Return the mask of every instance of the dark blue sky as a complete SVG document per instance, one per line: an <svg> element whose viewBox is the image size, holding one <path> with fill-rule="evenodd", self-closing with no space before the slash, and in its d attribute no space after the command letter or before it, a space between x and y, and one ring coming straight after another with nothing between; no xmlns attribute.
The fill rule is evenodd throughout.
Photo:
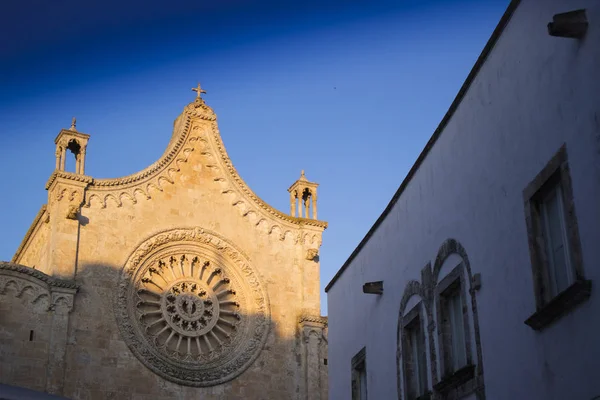
<svg viewBox="0 0 600 400"><path fill-rule="evenodd" d="M262 199L288 213L287 188L304 168L309 179L320 182L319 216L330 223L321 252L322 287L328 282L381 213L445 113L508 4L508 0L387 1L281 2L228 1L208 6L199 1L161 2L42 0L10 0L0 14L0 144L4 150L1 174L6 194L0 197L0 259L10 259L41 205L47 200L44 184L54 168L54 136L76 116L79 130L90 134L86 172L93 177L114 177L131 174L151 164L162 154L172 132L172 122L194 95L190 90L199 80L208 92L205 99L218 115L220 129L228 152L239 173Z"/></svg>

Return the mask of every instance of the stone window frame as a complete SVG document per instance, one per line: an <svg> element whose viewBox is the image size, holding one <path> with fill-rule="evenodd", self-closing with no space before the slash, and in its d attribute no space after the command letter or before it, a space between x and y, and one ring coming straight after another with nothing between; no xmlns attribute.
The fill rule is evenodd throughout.
<svg viewBox="0 0 600 400"><path fill-rule="evenodd" d="M549 325L572 310L591 296L591 281L585 279L582 253L572 187L566 144L563 143L559 149L533 180L526 187L523 192L525 218L533 279L533 284L536 306L536 311L524 322L534 330L542 330ZM544 237L539 212L540 197L550 189L560 184L562 195L564 222L566 226L567 243L570 255L570 260L574 281L568 288L553 296L550 291L549 272L544 245Z"/></svg>
<svg viewBox="0 0 600 400"><path fill-rule="evenodd" d="M421 312L425 307L425 302L421 299L411 310L402 317L402 330L401 334L402 358L404 398L408 400L429 400L431 396L428 373L429 364L427 360L427 340L426 333L429 323L426 313ZM408 392L408 376L407 372L411 361L412 353L404 350L409 348L408 337L407 333L414 324L420 324L420 335L419 339L423 346L423 355L425 371L425 391L415 398L410 398Z"/></svg>
<svg viewBox="0 0 600 400"><path fill-rule="evenodd" d="M434 292L434 299L436 311L437 327L438 349L440 372L441 380L434 385L434 389L438 392L442 393L447 398L457 398L459 392L464 394L464 390L453 390L459 387L475 389L476 385L475 366L471 346L471 338L472 334L467 300L468 290L467 280L465 278L465 266L463 260L448 273L436 286ZM447 366L451 364L449 347L452 348L451 337L448 333L448 326L444 326L445 310L444 298L455 293L460 290L461 297L466 360L466 365L456 370L452 370Z"/></svg>
<svg viewBox="0 0 600 400"><path fill-rule="evenodd" d="M365 383L367 378L366 347L363 347L356 355L352 357L351 362L351 382L352 400L368 400L360 398L360 373L364 370L365 378ZM365 392L368 399L368 385L365 385Z"/></svg>

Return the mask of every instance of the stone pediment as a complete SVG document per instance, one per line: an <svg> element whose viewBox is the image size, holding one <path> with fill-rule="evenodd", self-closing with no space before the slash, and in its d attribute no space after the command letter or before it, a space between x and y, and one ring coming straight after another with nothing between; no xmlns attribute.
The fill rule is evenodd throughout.
<svg viewBox="0 0 600 400"><path fill-rule="evenodd" d="M166 185L175 184L175 177L180 173L182 164L188 162L192 152L199 152L203 160L204 166L210 169L215 175L214 181L224 195L232 198L232 205L240 209L244 216L254 213L259 216L257 224L264 219L269 219L280 224L299 227L310 226L322 229L327 227L327 222L306 218L297 218L281 212L270 206L252 191L239 175L226 152L218 127L216 114L201 98L185 106L184 111L176 120L171 140L162 156L154 163L138 173L119 178L99 179L58 170L54 171L46 185L46 190L51 188L56 184L58 177L69 181L87 183L83 207L121 207L127 200L135 204L141 199L151 200L153 190L162 191ZM271 222L270 231L275 226Z"/></svg>

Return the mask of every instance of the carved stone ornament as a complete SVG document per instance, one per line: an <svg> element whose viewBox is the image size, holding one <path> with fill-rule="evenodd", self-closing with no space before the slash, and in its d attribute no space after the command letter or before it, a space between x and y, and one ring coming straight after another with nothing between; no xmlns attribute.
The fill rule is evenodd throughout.
<svg viewBox="0 0 600 400"><path fill-rule="evenodd" d="M308 249L306 255L306 259L311 261L315 259L318 255L318 249Z"/></svg>
<svg viewBox="0 0 600 400"><path fill-rule="evenodd" d="M79 211L79 207L76 205L70 205L66 217L67 219L76 220L77 220L78 215Z"/></svg>
<svg viewBox="0 0 600 400"><path fill-rule="evenodd" d="M246 256L227 241L215 233L196 228L170 230L158 234L142 243L128 259L120 275L115 304L116 319L125 341L136 357L150 369L165 379L187 386L211 386L227 382L242 373L258 357L268 334L270 319L268 298Z"/></svg>

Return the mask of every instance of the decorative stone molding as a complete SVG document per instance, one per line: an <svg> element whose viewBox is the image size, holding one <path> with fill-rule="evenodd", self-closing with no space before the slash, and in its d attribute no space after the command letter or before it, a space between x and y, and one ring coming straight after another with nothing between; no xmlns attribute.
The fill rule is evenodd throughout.
<svg viewBox="0 0 600 400"><path fill-rule="evenodd" d="M270 327L270 314L268 298L256 272L250 265L247 256L218 234L198 228L163 231L146 240L131 254L121 272L114 305L118 326L125 341L135 356L151 370L166 379L186 386L211 386L221 384L235 378L251 365L258 356L265 342Z"/></svg>
<svg viewBox="0 0 600 400"><path fill-rule="evenodd" d="M73 298L79 287L73 282L51 277L37 270L24 266L12 263L0 262L0 295L6 294L9 287L14 287L17 298L21 297L27 290L33 291L32 303L36 303L43 298L47 299L49 310L55 310L57 306L62 305L66 306L66 311L69 312L73 309Z"/></svg>
<svg viewBox="0 0 600 400"><path fill-rule="evenodd" d="M468 393L477 393L478 398L485 399L483 364L476 297L478 282L480 282L480 277L474 279L467 253L461 243L451 237L441 245L436 256L433 267L430 262L421 270L421 282L413 280L407 283L400 303L397 336L397 380L398 396L400 400L405 398L401 388L402 377L400 372L402 359L401 344L403 340L403 318L408 301L414 296L419 296L424 307L426 321L424 325L427 331L430 363L429 367L432 379L432 384L434 389L433 398L458 398ZM444 380L440 380L437 369L438 362L440 362L440 341L435 341L436 330L440 328L439 304L435 305L441 288L445 283L439 281L440 273L445 261L453 254L457 254L462 260L460 268L464 268L465 278L463 284L469 299L465 306L470 307L472 312L473 334L475 341L475 356L470 365L470 375L473 379L459 388L453 388L451 393L440 393L453 386ZM433 313L434 309L438 309L437 318L437 325ZM452 271L443 281L453 277L449 276L458 272ZM455 375L461 377L467 376L461 372ZM467 344L468 350L471 344Z"/></svg>
<svg viewBox="0 0 600 400"><path fill-rule="evenodd" d="M266 233L275 235L279 240L283 241L290 237L293 238L295 244L316 244L320 246L320 235L315 232L298 232L298 228L308 228L312 230L321 231L327 228L327 223L319 220L293 217L276 210L254 194L238 174L226 152L216 121L212 125L210 137L212 144L207 141L201 141L205 147L200 154L211 162L218 159L223 166L223 169L217 163L206 165L218 176L213 180L221 186L221 192L229 197L233 206L239 211L242 216L251 220L256 227L266 224ZM213 155L213 149L217 150L218 154ZM226 173L221 172L225 169Z"/></svg>
<svg viewBox="0 0 600 400"><path fill-rule="evenodd" d="M320 324L324 326L324 327L328 326L328 317L324 316L319 316L308 314L302 314L298 319L298 323L301 324L306 322Z"/></svg>
<svg viewBox="0 0 600 400"><path fill-rule="evenodd" d="M208 121L216 121L216 116L214 112L210 107L206 105L201 97L197 97L195 101L189 104L185 107L184 112L191 117L200 119Z"/></svg>
<svg viewBox="0 0 600 400"><path fill-rule="evenodd" d="M86 183L90 184L94 181L92 177L89 176L72 173L65 171L55 170L51 175L45 186L46 190L48 190L56 180L58 178L62 178L76 182Z"/></svg>
<svg viewBox="0 0 600 400"><path fill-rule="evenodd" d="M301 314L298 318L299 330L299 351L298 356L301 362L304 367L301 371L301 383L299 389L299 399L327 399L327 391L323 389L323 381L326 376L327 368L324 364L323 360L327 358L327 348L328 344L327 337L328 318L321 316L312 314L307 311Z"/></svg>
<svg viewBox="0 0 600 400"><path fill-rule="evenodd" d="M89 208L98 203L101 208L106 208L111 200L120 208L126 199L135 204L138 196L149 200L151 189L162 191L165 182L174 184L176 175L180 170L180 164L187 162L191 153L198 150L207 161L206 166L216 174L214 181L221 186L223 194L232 197L231 204L240 211L241 216L249 218L258 228L266 224L265 233L276 235L279 240L285 240L290 237L297 243L315 243L315 236L311 239L296 237L298 228L306 227L319 231L326 229L327 223L319 220L293 217L276 210L258 197L241 178L233 166L227 154L219 132L214 111L200 98L186 106L183 113L176 122L172 140L161 158L149 167L133 175L114 179L94 179L90 177L57 170L51 176L45 187L49 189L58 177L79 182L88 183L84 207ZM208 121L207 131L193 122ZM317 244L320 245L320 239L316 239ZM58 196L63 196L62 192Z"/></svg>

